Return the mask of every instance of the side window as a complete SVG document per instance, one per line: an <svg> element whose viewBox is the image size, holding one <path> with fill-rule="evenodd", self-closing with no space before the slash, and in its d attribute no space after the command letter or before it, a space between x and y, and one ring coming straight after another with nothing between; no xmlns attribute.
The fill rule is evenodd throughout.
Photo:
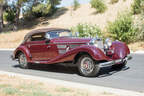
<svg viewBox="0 0 144 96"><path fill-rule="evenodd" d="M37 33L39 34L35 34L31 36L31 41L41 41L45 40L45 33Z"/></svg>
<svg viewBox="0 0 144 96"><path fill-rule="evenodd" d="M46 38L49 39L50 38L54 38L59 37L59 32L55 31L50 31L52 32L47 32L46 34Z"/></svg>

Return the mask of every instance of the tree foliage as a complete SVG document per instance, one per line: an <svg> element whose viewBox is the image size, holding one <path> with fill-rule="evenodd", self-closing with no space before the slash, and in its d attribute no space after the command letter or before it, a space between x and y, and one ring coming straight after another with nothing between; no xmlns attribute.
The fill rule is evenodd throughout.
<svg viewBox="0 0 144 96"><path fill-rule="evenodd" d="M16 15L16 6L12 4L13 5L9 5L5 10L4 15L4 19L5 21L13 23L15 19Z"/></svg>
<svg viewBox="0 0 144 96"><path fill-rule="evenodd" d="M50 5L51 3L52 8L54 8L58 5L60 4L61 0L49 0Z"/></svg>
<svg viewBox="0 0 144 96"><path fill-rule="evenodd" d="M0 31L2 30L3 24L3 19L8 22L14 23L15 27L13 27L17 30L20 23L19 21L21 13L23 13L24 17L23 15L23 18L27 17L25 18L29 18L31 19L36 17L37 18L45 16L49 16L53 14L56 10L57 8L57 4L58 6L61 2L61 0L10 0L14 2L12 3L6 3L9 4L7 9L6 7L6 10L4 10L3 3L5 2L9 2L9 0L0 0ZM4 19L3 17L4 15ZM23 20L25 20L24 18Z"/></svg>
<svg viewBox="0 0 144 96"><path fill-rule="evenodd" d="M32 13L33 13L35 17L39 17L46 16L50 14L51 14L51 5L49 4L38 4L38 5L33 7L32 9Z"/></svg>

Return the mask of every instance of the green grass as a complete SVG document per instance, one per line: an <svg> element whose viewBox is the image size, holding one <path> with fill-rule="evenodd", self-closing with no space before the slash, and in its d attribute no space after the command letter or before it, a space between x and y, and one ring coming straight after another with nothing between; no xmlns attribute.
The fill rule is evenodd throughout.
<svg viewBox="0 0 144 96"><path fill-rule="evenodd" d="M90 95L86 92L76 92L78 93L74 96L88 96Z"/></svg>
<svg viewBox="0 0 144 96"><path fill-rule="evenodd" d="M19 90L15 88L9 87L5 88L4 87L3 92L7 95L12 95L20 93L19 92Z"/></svg>
<svg viewBox="0 0 144 96"><path fill-rule="evenodd" d="M89 96L88 92L86 91L81 90L77 90L70 88L63 87L61 86L54 85L50 85L46 84L45 86L45 83L41 83L41 82L39 83L31 81L27 82L27 80L25 81L19 82L18 83L19 79L18 80L12 83L11 81L13 81L16 79L13 80L13 78L6 78L9 80L5 83L3 83L0 81L1 82L0 85L0 96L1 96L2 93L5 96ZM5 81L5 80L6 79L2 80ZM16 82L16 85L15 83Z"/></svg>
<svg viewBox="0 0 144 96"><path fill-rule="evenodd" d="M39 86L37 84L33 84L32 83L28 84L23 84L18 87L20 89L25 89L28 90L35 89Z"/></svg>
<svg viewBox="0 0 144 96"><path fill-rule="evenodd" d="M51 94L46 91L42 90L35 90L31 92L27 92L23 93L23 96L55 96Z"/></svg>
<svg viewBox="0 0 144 96"><path fill-rule="evenodd" d="M11 85L7 84L0 84L0 89L8 87L11 87Z"/></svg>
<svg viewBox="0 0 144 96"><path fill-rule="evenodd" d="M73 90L72 89L61 87L63 88L57 88L56 91L59 92L72 92Z"/></svg>

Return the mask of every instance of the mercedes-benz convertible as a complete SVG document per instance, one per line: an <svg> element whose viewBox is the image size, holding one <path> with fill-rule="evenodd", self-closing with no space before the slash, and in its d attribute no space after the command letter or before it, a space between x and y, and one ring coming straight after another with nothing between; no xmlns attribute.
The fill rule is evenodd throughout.
<svg viewBox="0 0 144 96"><path fill-rule="evenodd" d="M70 30L66 29L54 28L46 28L44 29L40 29L30 32L24 37L24 41L16 48L12 56L13 61L14 60L18 60L20 67L25 69L30 67L32 63L33 64L56 64L65 63L65 64L69 63L77 66L78 69L81 75L89 77L91 76L95 76L98 74L101 67L105 67L112 66L112 68L116 67L117 68L122 68L126 65L127 61L131 59L132 58L130 55L130 51L128 47L125 43L118 41L111 41L109 38L104 41L100 38L98 36L94 38L88 38L90 37L85 38L79 37L78 36L73 34Z"/></svg>

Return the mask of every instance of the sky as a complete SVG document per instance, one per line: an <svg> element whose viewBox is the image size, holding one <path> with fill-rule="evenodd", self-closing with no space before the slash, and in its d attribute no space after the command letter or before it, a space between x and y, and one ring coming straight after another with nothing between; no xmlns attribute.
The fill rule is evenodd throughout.
<svg viewBox="0 0 144 96"><path fill-rule="evenodd" d="M59 7L63 7L70 6L72 5L74 0L62 0L60 5L59 6ZM76 0L81 4L85 4L89 2L91 0ZM9 0L9 4L10 3L13 1L16 1L14 0Z"/></svg>
<svg viewBox="0 0 144 96"><path fill-rule="evenodd" d="M60 5L59 6L59 7L63 7L72 5L74 0L62 0ZM89 2L91 0L79 0L77 1L81 4L85 4Z"/></svg>

